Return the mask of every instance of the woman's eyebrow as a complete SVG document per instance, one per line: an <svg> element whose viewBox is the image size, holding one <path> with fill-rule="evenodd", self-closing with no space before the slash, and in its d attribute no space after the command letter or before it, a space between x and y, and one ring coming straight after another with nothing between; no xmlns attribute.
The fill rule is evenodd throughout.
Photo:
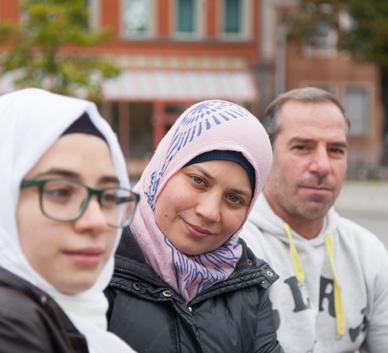
<svg viewBox="0 0 388 353"><path fill-rule="evenodd" d="M40 173L35 176L36 177L41 177L49 175L53 175L78 180L82 180L81 175L78 173L67 169L57 168L52 168L48 170ZM98 180L98 184L107 183L119 184L119 179L114 175L104 175L99 178Z"/></svg>
<svg viewBox="0 0 388 353"><path fill-rule="evenodd" d="M252 193L248 191L242 190L243 189L230 188L229 190L232 192L239 194L242 196L249 198L252 198ZM204 176L211 180L213 180L216 178L210 174L206 169L200 166L196 165L193 165L191 166L201 172Z"/></svg>
<svg viewBox="0 0 388 353"><path fill-rule="evenodd" d="M196 164L192 165L193 168L198 170L200 172L207 178L213 180L215 177L209 173L206 169L198 165L194 165Z"/></svg>
<svg viewBox="0 0 388 353"><path fill-rule="evenodd" d="M37 174L36 177L40 177L48 175L53 175L66 177L74 179L80 179L80 174L73 171L67 169L57 168L52 168Z"/></svg>
<svg viewBox="0 0 388 353"><path fill-rule="evenodd" d="M119 184L119 180L116 176L106 175L108 176L104 176L100 178L99 179L98 183L110 183Z"/></svg>

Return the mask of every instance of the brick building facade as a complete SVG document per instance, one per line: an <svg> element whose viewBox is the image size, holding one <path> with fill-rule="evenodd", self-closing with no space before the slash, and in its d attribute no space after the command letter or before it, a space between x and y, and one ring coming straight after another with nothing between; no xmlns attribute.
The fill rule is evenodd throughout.
<svg viewBox="0 0 388 353"><path fill-rule="evenodd" d="M93 28L109 27L113 31L110 42L91 49L94 54L104 55L124 69L118 78L106 82L104 89L103 115L117 131L121 145L129 161L132 174L139 174L152 153L154 148L177 117L186 107L199 100L215 98L230 100L243 105L258 115L273 96L285 89L307 85L316 85L333 91L347 107L354 128L350 139L351 163L377 163L381 146L381 110L378 100L377 72L373 66L357 64L341 53L330 55L311 54L304 49L281 40L281 25L278 21L277 13L280 5L287 5L287 1L263 0L87 0L91 15L89 24ZM0 20L20 21L19 3L14 0L0 0ZM9 82L0 82L0 94L12 88Z"/></svg>

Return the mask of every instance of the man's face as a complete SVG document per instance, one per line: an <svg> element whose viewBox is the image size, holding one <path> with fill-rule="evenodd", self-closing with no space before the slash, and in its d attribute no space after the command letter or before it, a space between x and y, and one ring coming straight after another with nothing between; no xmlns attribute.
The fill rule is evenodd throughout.
<svg viewBox="0 0 388 353"><path fill-rule="evenodd" d="M292 226L312 223L321 228L325 216L339 194L347 170L347 141L346 137L347 127L345 119L338 107L331 103L306 103L295 101L288 101L283 106L280 112L281 116L281 127L273 146L274 157L273 164L264 192L274 212L298 231L298 227Z"/></svg>

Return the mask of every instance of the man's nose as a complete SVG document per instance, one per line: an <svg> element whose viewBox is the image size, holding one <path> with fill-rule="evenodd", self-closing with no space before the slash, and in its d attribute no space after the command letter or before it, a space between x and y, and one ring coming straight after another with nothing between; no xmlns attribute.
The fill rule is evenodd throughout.
<svg viewBox="0 0 388 353"><path fill-rule="evenodd" d="M319 175L322 176L328 175L330 172L332 167L331 164L331 160L327 150L324 148L318 148L315 152L312 157L312 160L310 164L310 171Z"/></svg>

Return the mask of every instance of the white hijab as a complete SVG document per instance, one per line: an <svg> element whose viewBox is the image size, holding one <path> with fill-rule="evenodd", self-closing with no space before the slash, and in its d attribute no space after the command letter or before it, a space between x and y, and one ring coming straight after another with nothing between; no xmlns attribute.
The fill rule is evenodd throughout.
<svg viewBox="0 0 388 353"><path fill-rule="evenodd" d="M103 293L112 276L114 265L114 252L111 255L93 287L84 292L74 295L66 295L60 292L33 270L21 249L15 217L21 180L40 158L57 140L65 130L86 111L92 122L107 140L116 172L122 186L129 187L125 161L115 135L107 123L99 114L94 104L84 100L62 96L39 89L30 88L17 91L0 97L0 256L0 266L35 285L53 297L66 313L73 323L86 337L90 353L109 352L135 352L115 335L107 331L106 311L109 305ZM121 230L118 230L114 251L119 242Z"/></svg>

